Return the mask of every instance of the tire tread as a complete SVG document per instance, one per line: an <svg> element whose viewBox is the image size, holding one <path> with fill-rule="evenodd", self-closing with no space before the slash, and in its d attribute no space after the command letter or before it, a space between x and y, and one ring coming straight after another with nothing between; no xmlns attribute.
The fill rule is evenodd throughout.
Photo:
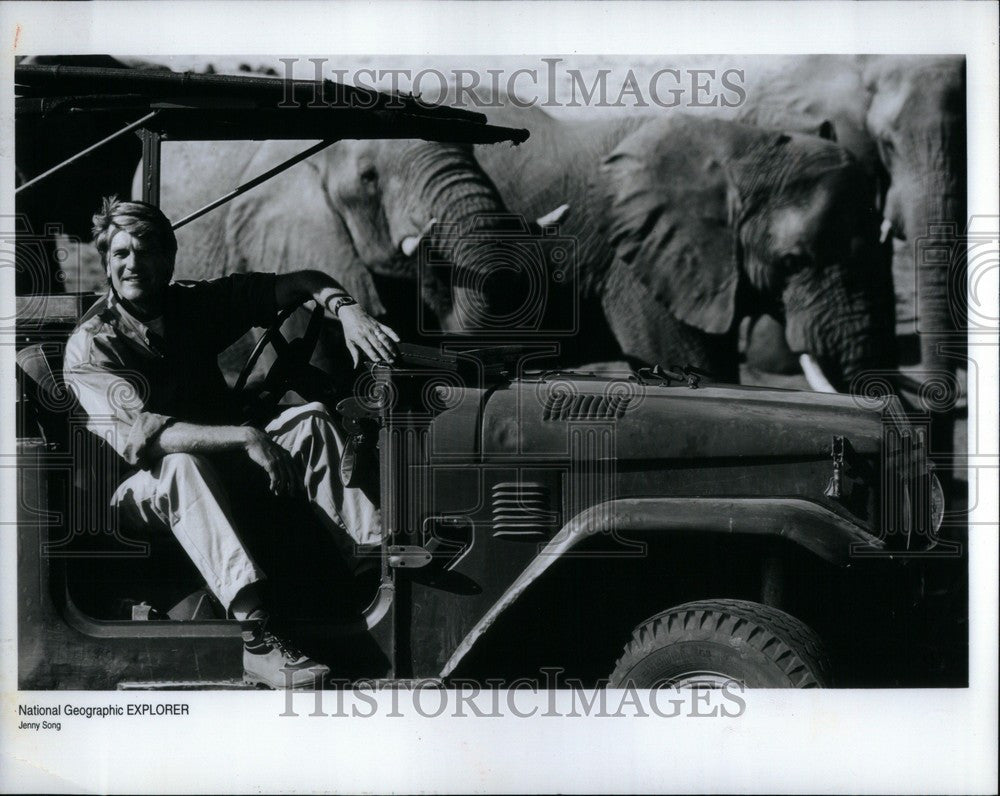
<svg viewBox="0 0 1000 796"><path fill-rule="evenodd" d="M621 683L639 660L656 649L666 646L679 630L703 629L711 619L715 632L723 632L728 625L730 635L742 630L746 631L744 642L765 655L783 671L796 688L812 688L823 687L831 682L831 668L819 636L801 621L779 609L757 603L735 599L712 599L682 604L654 616L639 625L633 632L610 677L610 683Z"/></svg>

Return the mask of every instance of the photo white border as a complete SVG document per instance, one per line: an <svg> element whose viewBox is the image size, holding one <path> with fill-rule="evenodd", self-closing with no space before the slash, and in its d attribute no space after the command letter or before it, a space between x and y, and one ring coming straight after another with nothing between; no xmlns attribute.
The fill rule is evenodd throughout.
<svg viewBox="0 0 1000 796"><path fill-rule="evenodd" d="M738 720L513 718L473 719L374 718L366 720L279 717L284 697L268 693L188 693L147 700L189 702L193 716L167 720L116 720L64 726L62 733L18 733L17 702L95 704L136 700L135 695L61 692L16 693L16 537L8 523L0 536L0 691L0 789L30 791L310 792L685 791L794 792L995 792L997 777L997 349L995 345L974 350L980 374L992 374L970 405L969 438L989 466L979 473L981 504L970 532L970 689L911 691L750 692L746 714ZM1 80L0 214L12 213L12 55L33 53L188 54L383 54L746 53L965 53L968 66L970 215L998 215L997 184L997 5L989 3L567 3L335 3L173 2L7 3L0 5ZM13 350L0 348L0 455L13 454ZM14 470L0 468L0 523L16 522ZM0 318L13 316L13 268L0 269Z"/></svg>

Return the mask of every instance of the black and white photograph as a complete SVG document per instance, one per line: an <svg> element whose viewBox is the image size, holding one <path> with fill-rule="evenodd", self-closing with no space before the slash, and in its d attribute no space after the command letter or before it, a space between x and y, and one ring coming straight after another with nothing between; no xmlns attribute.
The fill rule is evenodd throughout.
<svg viewBox="0 0 1000 796"><path fill-rule="evenodd" d="M687 46L588 51L553 35L551 49L459 52L429 31L421 48L397 49L348 30L285 45L239 37L191 54L116 32L34 49L31 25L5 12L2 36L13 38L2 154L9 184L2 216L3 482L4 743L31 769L2 787L97 792L210 790L524 792L532 780L471 761L448 780L427 756L436 732L469 756L493 726L564 756L579 778L533 780L539 791L891 791L893 779L847 766L824 781L792 754L797 776L744 781L730 772L636 775L639 758L668 752L638 743L598 772L595 750L665 726L707 760L707 747L766 711L812 726L788 742L823 747L819 732L906 731L878 706L981 728L965 777L926 787L988 793L996 777L996 390L997 308L996 115L995 34L946 48L824 44L810 28L807 47ZM299 731L370 749L362 737L380 738L391 768L394 715L415 735L405 754L413 778L383 773L230 779L202 753L184 781L161 770L166 745L190 743L214 723L240 738L260 718L258 742L286 751ZM160 758L147 772L48 775L27 750L90 735L95 767ZM482 37L516 8L550 21L553 4L483 4ZM953 13L996 23L996 6L958 3ZM612 27L602 3L560 7ZM209 24L238 17L243 4L210 4ZM476 3L410 5L469 18ZM696 17L691 4L648 4L660 21L674 9ZM555 722L591 736L560 747ZM727 764L754 757L749 730ZM362 14L353 3L301 18ZM108 751L104 733L142 751Z"/></svg>

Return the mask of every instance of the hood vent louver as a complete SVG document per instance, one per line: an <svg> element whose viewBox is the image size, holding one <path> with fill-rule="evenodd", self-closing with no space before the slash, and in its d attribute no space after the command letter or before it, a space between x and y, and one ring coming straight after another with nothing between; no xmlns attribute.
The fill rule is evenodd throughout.
<svg viewBox="0 0 1000 796"><path fill-rule="evenodd" d="M518 537L534 539L547 535L558 522L558 514L550 509L550 491L548 486L539 482L503 482L495 485L492 490L492 523L495 537Z"/></svg>
<svg viewBox="0 0 1000 796"><path fill-rule="evenodd" d="M594 394L557 394L549 397L545 402L543 408L543 421L599 420L621 419L627 410L631 400L629 396Z"/></svg>

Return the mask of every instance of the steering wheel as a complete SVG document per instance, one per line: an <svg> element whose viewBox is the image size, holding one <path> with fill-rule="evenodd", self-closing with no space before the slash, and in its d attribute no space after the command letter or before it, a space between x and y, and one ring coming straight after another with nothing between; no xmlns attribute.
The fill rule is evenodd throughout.
<svg viewBox="0 0 1000 796"><path fill-rule="evenodd" d="M256 342L238 376L233 388L237 395L244 393L249 378L266 347L270 345L276 353L276 359L247 407L247 414L251 418L271 412L286 392L293 387L302 386L309 392L316 392L321 386L319 371L310 367L309 363L318 341L325 313L323 306L317 303L312 312L303 336L290 340L280 331L289 317L305 303L280 311L276 319Z"/></svg>

